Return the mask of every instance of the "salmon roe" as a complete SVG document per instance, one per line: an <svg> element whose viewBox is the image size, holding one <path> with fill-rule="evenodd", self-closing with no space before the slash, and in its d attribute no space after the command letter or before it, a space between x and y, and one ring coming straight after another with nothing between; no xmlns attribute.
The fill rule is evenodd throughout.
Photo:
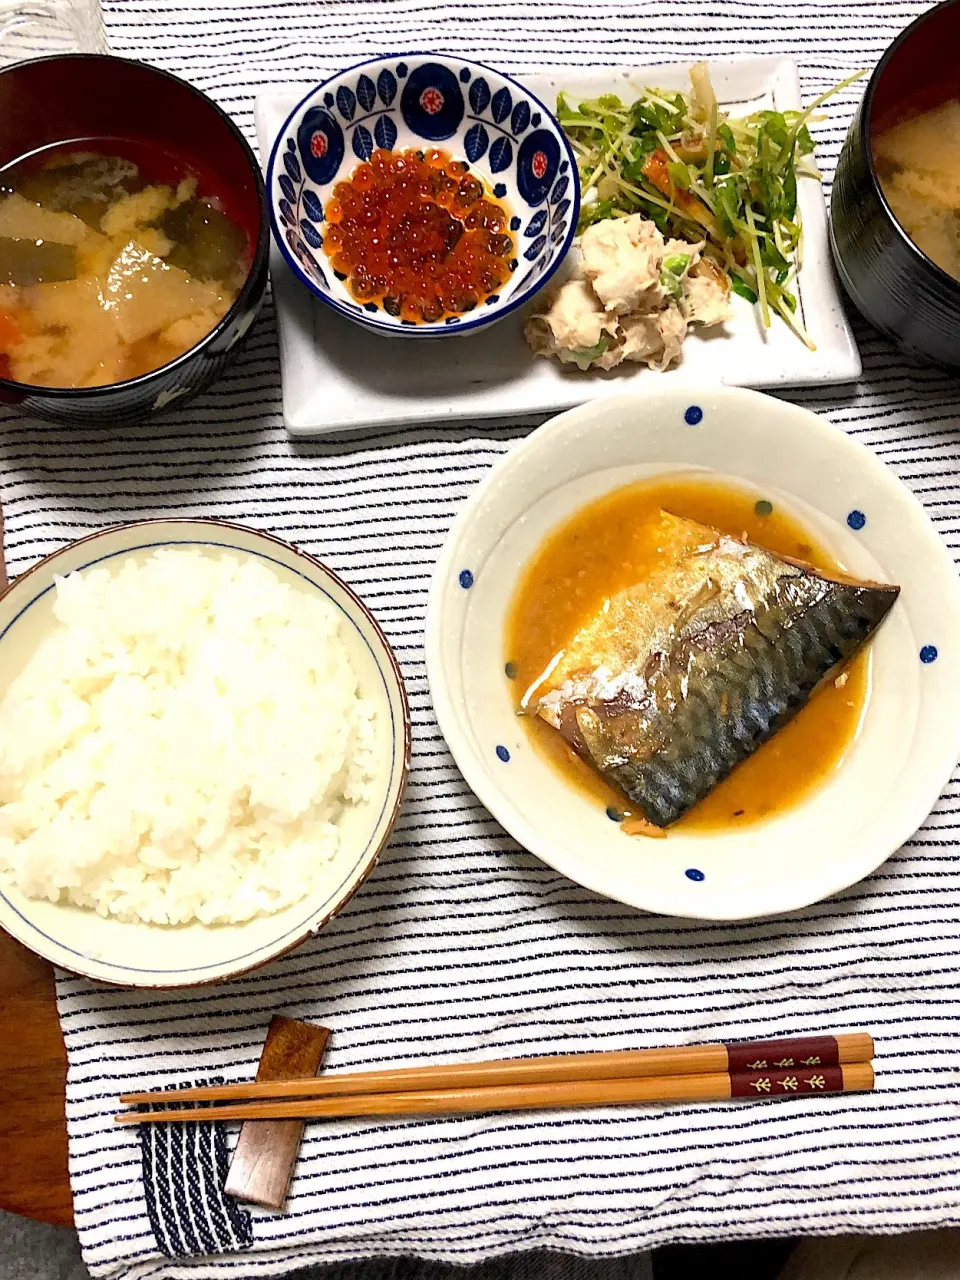
<svg viewBox="0 0 960 1280"><path fill-rule="evenodd" d="M337 183L325 211L324 249L335 272L345 281L357 302L379 304L388 314L418 323L434 322L470 311L501 288L511 275L514 239L507 229L508 213L466 165L440 150L399 152L379 149L344 182Z"/></svg>

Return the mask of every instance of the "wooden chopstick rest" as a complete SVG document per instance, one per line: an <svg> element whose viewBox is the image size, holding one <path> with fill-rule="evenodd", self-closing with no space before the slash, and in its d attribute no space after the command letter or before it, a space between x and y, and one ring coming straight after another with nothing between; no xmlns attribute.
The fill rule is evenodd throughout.
<svg viewBox="0 0 960 1280"><path fill-rule="evenodd" d="M304 1120L295 1118L245 1122L241 1129L224 1189L236 1199L276 1210L282 1210L302 1138ZM256 1082L314 1075L319 1070L331 1032L327 1029L275 1014L270 1024L259 1063Z"/></svg>

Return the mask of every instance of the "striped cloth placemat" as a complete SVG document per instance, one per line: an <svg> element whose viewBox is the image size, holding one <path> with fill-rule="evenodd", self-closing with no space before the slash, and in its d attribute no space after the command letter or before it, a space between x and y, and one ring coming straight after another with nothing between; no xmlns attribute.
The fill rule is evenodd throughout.
<svg viewBox="0 0 960 1280"><path fill-rule="evenodd" d="M422 634L429 573L459 503L523 429L511 424L390 430L291 444L281 427L275 318L268 307L238 365L212 393L150 425L112 429L42 427L0 411L1 480L10 570L110 522L162 515L217 515L274 532L321 556L366 598L403 665L415 723L414 765L409 797L390 847L366 888L321 935L253 977L178 996L110 990L62 975L57 988L70 1065L68 1091L71 1176L83 1253L94 1276L268 1275L313 1261L408 1254L459 1262L541 1247L608 1256L672 1241L843 1231L885 1232L960 1222L960 829L957 778L920 834L856 888L790 917L731 926L652 918L584 891L516 847L466 790L435 725L426 684ZM746 1107L698 1106L436 1119L419 1123L356 1121L309 1128L285 1217L225 1210L218 1198L218 1140L212 1133L141 1154L139 1135L109 1122L120 1089L251 1075L272 1013L315 1019L335 1029L326 1070L869 1027L879 1040L877 1093ZM106 6L111 46L179 73L219 100L253 141L253 96L270 83L304 83L378 52L428 48L470 55L521 74L540 65L593 65L776 53L796 56L807 101L857 67L871 66L898 31L927 5L908 0L620 0L357 0L302 0L184 5L183 0L111 0ZM875 449L919 495L950 546L960 546L960 387L954 379L909 364L858 321L865 376L856 387L812 389L794 397ZM829 121L817 126L818 158L829 178L860 90L853 88L831 104Z"/></svg>

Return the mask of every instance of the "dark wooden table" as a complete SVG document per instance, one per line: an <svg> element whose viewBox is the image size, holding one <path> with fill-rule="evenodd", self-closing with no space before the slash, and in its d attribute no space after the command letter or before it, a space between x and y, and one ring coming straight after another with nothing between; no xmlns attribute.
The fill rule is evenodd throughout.
<svg viewBox="0 0 960 1280"><path fill-rule="evenodd" d="M65 1107L66 1055L56 1010L52 967L0 930L0 1208L57 1225L73 1225L73 1206L68 1176Z"/></svg>
<svg viewBox="0 0 960 1280"><path fill-rule="evenodd" d="M65 1114L66 1055L56 1010L53 967L0 930L0 1208L58 1225L73 1225L73 1206L68 1177ZM0 592L8 585L3 542L3 515L0 509Z"/></svg>

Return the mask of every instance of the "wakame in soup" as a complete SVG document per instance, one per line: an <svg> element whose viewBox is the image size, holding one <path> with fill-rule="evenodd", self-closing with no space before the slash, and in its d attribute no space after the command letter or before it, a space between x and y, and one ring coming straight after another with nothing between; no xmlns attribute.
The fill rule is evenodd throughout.
<svg viewBox="0 0 960 1280"><path fill-rule="evenodd" d="M0 375L31 385L77 388L117 383L157 369L187 352L215 328L234 302L249 269L250 247L246 233L227 216L218 197L204 191L196 175L185 171L171 176L169 161L163 166L165 181L150 181L146 164L105 150L54 150L0 171Z"/></svg>

